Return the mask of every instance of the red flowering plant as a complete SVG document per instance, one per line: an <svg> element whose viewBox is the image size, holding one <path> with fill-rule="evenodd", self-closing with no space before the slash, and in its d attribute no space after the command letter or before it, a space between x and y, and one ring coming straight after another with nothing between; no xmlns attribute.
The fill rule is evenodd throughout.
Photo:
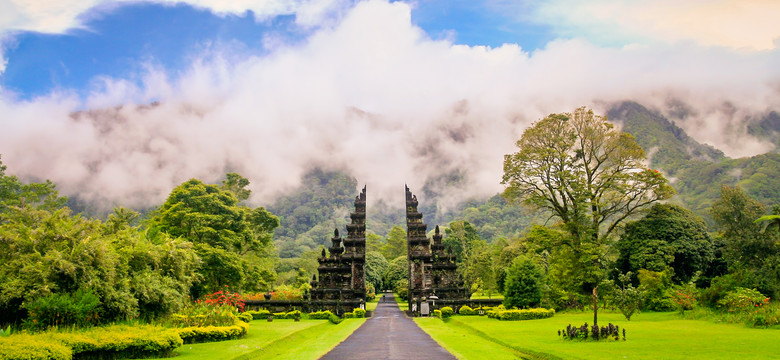
<svg viewBox="0 0 780 360"><path fill-rule="evenodd" d="M245 305L244 301L241 295L237 293L229 291L227 284L225 290L221 290L214 293L210 294L204 296L203 300L206 304L214 306L230 306L235 308L239 312L243 312Z"/></svg>
<svg viewBox="0 0 780 360"><path fill-rule="evenodd" d="M692 310L696 303L696 290L691 286L676 286L670 290L671 298L676 307L678 311L682 314L687 310Z"/></svg>
<svg viewBox="0 0 780 360"><path fill-rule="evenodd" d="M231 325L236 321L238 312L243 312L245 305L243 300L239 294L230 291L226 285L225 289L207 295L183 309L179 312L171 316L170 320L172 326L177 327L202 326L226 326Z"/></svg>

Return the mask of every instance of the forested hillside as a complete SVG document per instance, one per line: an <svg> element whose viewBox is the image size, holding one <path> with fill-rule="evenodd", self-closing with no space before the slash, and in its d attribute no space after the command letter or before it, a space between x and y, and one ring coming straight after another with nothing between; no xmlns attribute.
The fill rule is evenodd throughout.
<svg viewBox="0 0 780 360"><path fill-rule="evenodd" d="M752 157L735 159L729 158L721 151L709 145L699 143L667 118L635 102L625 102L614 105L607 113L608 119L633 135L648 155L651 168L660 170L668 175L677 194L672 200L691 210L712 225L713 221L709 213L710 206L720 197L721 185L740 186L750 195L769 207L780 202L780 182L771 180L780 178L780 153L773 152ZM281 257L295 257L320 245L327 245L334 227L344 228L352 206L351 202L357 191L360 180L342 172L315 169L305 175L298 190L277 200L268 209L280 218L281 225L276 232L275 241ZM545 224L550 214L529 211L519 204L508 203L499 193L488 199L471 199L446 212L438 212L437 199L441 195L432 190L435 186L430 182L420 189L424 200L421 204L426 223L445 225L454 220L467 220L477 230L481 238L491 242L501 238L510 239L520 237L532 223ZM367 223L368 231L385 237L394 225L404 225L405 219L403 209L395 209L380 201L369 208ZM780 117L774 112L759 121L754 121L748 129L757 136L772 138L780 129ZM457 175L435 181L457 181Z"/></svg>
<svg viewBox="0 0 780 360"><path fill-rule="evenodd" d="M608 113L609 120L621 125L624 131L632 134L649 155L651 159L651 166L668 174L673 186L678 194L674 201L681 204L703 218L709 223L713 223L709 210L713 202L718 199L722 185L734 186L739 185L750 195L769 207L780 202L780 183L772 180L780 177L780 153L772 152L747 158L732 159L727 157L720 151L708 145L698 143L677 126L662 116L634 102L626 102L613 107ZM780 121L772 121L778 115L769 116L757 126L761 127L761 134L774 136L780 128Z"/></svg>

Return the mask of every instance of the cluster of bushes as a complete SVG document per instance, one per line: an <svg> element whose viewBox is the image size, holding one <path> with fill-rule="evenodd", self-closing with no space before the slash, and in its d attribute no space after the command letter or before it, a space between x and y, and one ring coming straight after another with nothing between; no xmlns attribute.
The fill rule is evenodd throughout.
<svg viewBox="0 0 780 360"><path fill-rule="evenodd" d="M573 340L577 339L582 340L588 340L589 338L596 341L601 340L613 339L617 341L620 339L620 327L611 323L606 326L599 327L597 324L589 327L587 323L585 324L579 327L575 327L570 324L563 330L558 330L558 335L567 340ZM623 340L626 341L626 329L622 329Z"/></svg>
<svg viewBox="0 0 780 360"><path fill-rule="evenodd" d="M248 323L254 320L254 316L245 312L237 315L238 320Z"/></svg>
<svg viewBox="0 0 780 360"><path fill-rule="evenodd" d="M233 324L237 318L236 309L228 305L215 306L199 302L184 308L181 312L174 314L169 317L169 322L172 327L194 327L217 326L228 326Z"/></svg>
<svg viewBox="0 0 780 360"><path fill-rule="evenodd" d="M478 310L472 308L468 306L461 306L458 312L460 316L461 315L469 316L473 315L478 315Z"/></svg>
<svg viewBox="0 0 780 360"><path fill-rule="evenodd" d="M488 317L500 320L507 321L530 320L548 318L555 316L555 309L549 309L540 308L530 309L504 309L500 306L487 312Z"/></svg>
<svg viewBox="0 0 780 360"><path fill-rule="evenodd" d="M65 359L90 357L95 358L127 358L166 357L171 356L173 351L182 345L183 341L177 330L148 325L128 326L117 325L80 331L41 333L33 335L25 334L20 334L0 339L0 358L9 360L22 359Z"/></svg>
<svg viewBox="0 0 780 360"><path fill-rule="evenodd" d="M41 330L51 327L72 326L84 327L93 325L97 323L99 319L98 313L101 303L99 297L90 290L78 290L72 294L67 293L53 294L36 299L23 305L28 310L28 317L24 320L23 325L26 328L34 331Z"/></svg>
<svg viewBox="0 0 780 360"><path fill-rule="evenodd" d="M358 308L357 308L352 311L354 312L348 312L344 314L344 318L365 318L366 310Z"/></svg>
<svg viewBox="0 0 780 360"><path fill-rule="evenodd" d="M301 317L301 311L297 310L294 310L289 312L285 312L273 313L274 320L275 319L300 319Z"/></svg>
<svg viewBox="0 0 780 360"><path fill-rule="evenodd" d="M207 326L203 327L199 326L177 329L178 334L184 343L188 344L206 342L212 342L237 339L246 335L249 328L249 324L242 321L236 321L233 325L227 326Z"/></svg>
<svg viewBox="0 0 780 360"><path fill-rule="evenodd" d="M266 310L261 310L255 311L252 310L244 312L244 314L248 314L252 316L253 320L263 320L267 319L269 315L271 315L270 311Z"/></svg>
<svg viewBox="0 0 780 360"><path fill-rule="evenodd" d="M441 309L437 309L433 311L433 316L439 318L443 319L447 319L453 316L455 313L452 307L442 307Z"/></svg>
<svg viewBox="0 0 780 360"><path fill-rule="evenodd" d="M331 312L331 311L326 310L322 311L313 312L308 314L308 318L311 319L327 320L334 324L338 324L342 322L341 318ZM365 316L365 312L363 312L363 317Z"/></svg>

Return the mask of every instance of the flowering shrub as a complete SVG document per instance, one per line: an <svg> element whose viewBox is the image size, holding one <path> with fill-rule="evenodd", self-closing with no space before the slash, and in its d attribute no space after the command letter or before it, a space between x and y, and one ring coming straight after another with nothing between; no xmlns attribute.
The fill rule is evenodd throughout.
<svg viewBox="0 0 780 360"><path fill-rule="evenodd" d="M670 292L671 298L676 308L680 313L684 313L685 310L692 310L696 303L696 290L689 286L684 287L677 287L673 288Z"/></svg>
<svg viewBox="0 0 780 360"><path fill-rule="evenodd" d="M228 290L228 286L225 286L225 290L218 291L214 293L206 295L202 300L205 304L215 306L230 306L235 308L239 312L243 312L245 305L241 295L237 293L231 292Z"/></svg>
<svg viewBox="0 0 780 360"><path fill-rule="evenodd" d="M727 293L725 297L718 302L726 311L730 312L751 310L756 307L761 307L768 303L770 299L766 297L755 289L750 289L739 287L732 291Z"/></svg>
<svg viewBox="0 0 780 360"><path fill-rule="evenodd" d="M277 288L271 292L271 300L303 300L303 292L301 289L286 285L282 285Z"/></svg>

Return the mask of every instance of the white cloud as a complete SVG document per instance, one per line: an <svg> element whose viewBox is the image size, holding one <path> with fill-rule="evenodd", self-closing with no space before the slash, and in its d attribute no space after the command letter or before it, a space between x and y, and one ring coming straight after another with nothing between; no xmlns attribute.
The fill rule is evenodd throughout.
<svg viewBox="0 0 780 360"><path fill-rule="evenodd" d="M550 26L566 36L582 37L605 42L633 43L693 41L704 46L720 46L748 50L765 50L774 49L780 36L780 22L776 19L780 11L780 2L773 0L682 0L624 0L620 1L608 0L579 1L575 0L551 0L519 5L515 2L499 1L493 2L501 9L514 11L525 21L536 21Z"/></svg>
<svg viewBox="0 0 780 360"><path fill-rule="evenodd" d="M777 50L750 53L682 44L603 48L582 40L560 40L530 54L513 44L496 48L455 45L448 41L434 41L411 23L410 5L377 0L358 3L333 26L319 27L307 41L295 46L277 46L269 55L248 58L214 50L174 76L149 66L141 87L122 79L100 78L85 104L96 110L72 116L70 112L82 105L73 98L61 94L22 103L0 95L0 152L10 172L21 176L53 179L66 194L81 194L85 199L129 206L147 206L161 203L173 187L192 177L214 182L227 171L236 171L251 179L255 202L261 204L295 185L305 171L314 165L347 170L370 187L372 202L380 197L400 208L400 186L405 182L418 192L426 181L458 170L468 175L462 188L447 192L453 197L486 196L501 190L502 156L514 150L514 142L530 123L550 113L569 111L581 105L597 106L626 99L638 99L665 111L671 98L687 103L691 114L677 123L698 139L707 141L736 156L766 151L766 145L739 135L743 118L780 108L780 69ZM135 106L157 100L157 106Z"/></svg>

